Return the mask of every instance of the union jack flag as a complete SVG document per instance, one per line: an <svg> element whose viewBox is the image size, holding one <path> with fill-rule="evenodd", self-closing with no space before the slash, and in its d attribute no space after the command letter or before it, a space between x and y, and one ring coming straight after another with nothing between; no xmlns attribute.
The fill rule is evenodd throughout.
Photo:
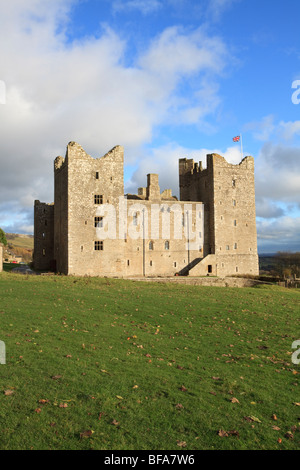
<svg viewBox="0 0 300 470"><path fill-rule="evenodd" d="M232 139L234 142L239 142L240 140L240 136L237 136Z"/></svg>

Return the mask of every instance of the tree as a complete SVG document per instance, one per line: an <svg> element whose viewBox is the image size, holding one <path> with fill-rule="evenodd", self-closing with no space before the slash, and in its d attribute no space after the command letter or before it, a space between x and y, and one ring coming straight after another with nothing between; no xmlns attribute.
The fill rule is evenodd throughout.
<svg viewBox="0 0 300 470"><path fill-rule="evenodd" d="M0 243L4 244L5 246L7 245L7 241L6 236L4 231L0 228Z"/></svg>

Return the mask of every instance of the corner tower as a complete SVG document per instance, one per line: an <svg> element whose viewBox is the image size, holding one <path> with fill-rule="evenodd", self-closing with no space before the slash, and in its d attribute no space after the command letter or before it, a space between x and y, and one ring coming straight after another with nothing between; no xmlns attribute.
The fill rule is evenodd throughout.
<svg viewBox="0 0 300 470"><path fill-rule="evenodd" d="M228 163L223 157L217 154L209 154L207 158L207 168L203 169L201 163L197 164L193 160L181 159L179 165L180 199L202 201L205 206L205 237L204 244L206 256L215 255L213 272L218 275L247 274L258 275L259 271L258 264L255 199L254 170L254 158L249 156L236 165Z"/></svg>

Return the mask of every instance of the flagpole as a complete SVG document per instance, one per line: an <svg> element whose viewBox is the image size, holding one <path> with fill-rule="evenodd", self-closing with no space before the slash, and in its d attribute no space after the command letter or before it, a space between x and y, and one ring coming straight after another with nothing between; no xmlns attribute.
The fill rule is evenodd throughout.
<svg viewBox="0 0 300 470"><path fill-rule="evenodd" d="M242 134L240 134L241 148L241 160L243 160L243 147L242 138Z"/></svg>

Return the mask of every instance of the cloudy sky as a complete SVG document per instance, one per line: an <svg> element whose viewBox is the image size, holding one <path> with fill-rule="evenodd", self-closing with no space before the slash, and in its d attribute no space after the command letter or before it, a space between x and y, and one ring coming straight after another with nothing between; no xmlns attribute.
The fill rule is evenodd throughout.
<svg viewBox="0 0 300 470"><path fill-rule="evenodd" d="M299 30L300 0L0 0L0 129L1 135L0 158L0 225L6 232L33 233L33 203L36 198L47 203L53 201L53 161L56 156L64 155L67 143L73 140L81 144L91 156L100 157L117 144L125 147L125 192L136 192L138 186L145 186L147 172L159 173L161 189L170 188L178 196L178 158L187 157L205 161L206 153L218 152L234 164L241 160L240 145L231 141L234 136L242 134L244 155L254 155L256 168L257 221L259 251L300 250L300 43Z"/></svg>

